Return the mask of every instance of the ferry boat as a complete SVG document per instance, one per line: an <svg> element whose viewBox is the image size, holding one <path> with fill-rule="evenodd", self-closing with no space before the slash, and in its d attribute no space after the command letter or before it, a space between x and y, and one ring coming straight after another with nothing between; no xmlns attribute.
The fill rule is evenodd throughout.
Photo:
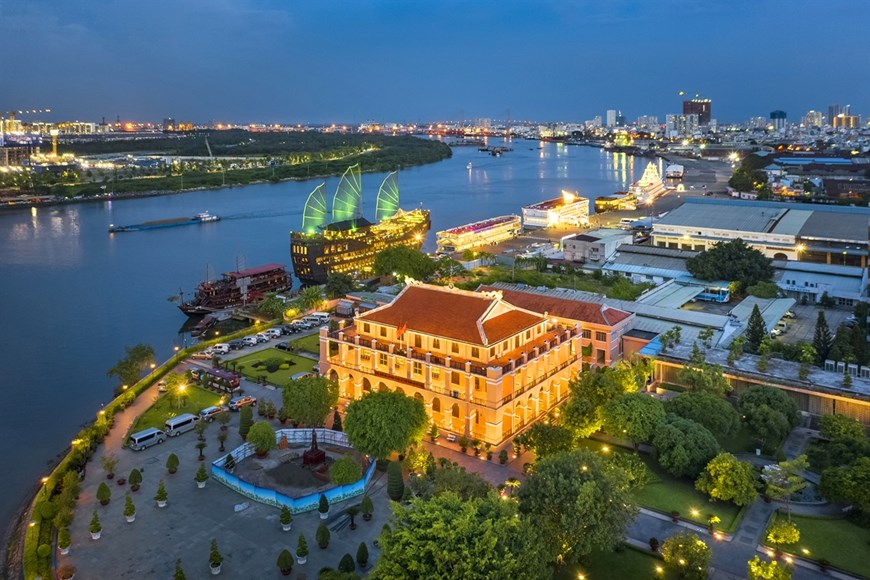
<svg viewBox="0 0 870 580"><path fill-rule="evenodd" d="M306 201L301 232L291 232L291 257L295 275L304 284L325 284L331 273L342 273L359 276L369 274L377 254L386 249L404 245L419 250L430 227L430 211L421 209L403 211L399 206L399 191L396 171L386 176L378 192L376 204L376 223L371 222L362 216L360 169L358 163L348 168L340 181L332 200L331 222L327 223L328 217L325 183L318 185L311 193Z"/></svg>
<svg viewBox="0 0 870 580"><path fill-rule="evenodd" d="M271 263L242 270L224 273L220 279L214 282L206 281L199 284L192 300L180 303L179 308L189 316L197 316L220 310L242 306L259 301L269 293L286 291L291 287L292 282L283 265Z"/></svg>
<svg viewBox="0 0 870 580"><path fill-rule="evenodd" d="M193 217L182 217L151 221L125 226L115 226L110 223L109 233L117 233L148 230L205 223L216 222L221 219L219 216L211 214L207 211L198 214Z"/></svg>
<svg viewBox="0 0 870 580"><path fill-rule="evenodd" d="M638 204L651 204L660 196L666 193L667 191L657 167L654 162L649 162L641 178L630 187L629 192L634 195Z"/></svg>
<svg viewBox="0 0 870 580"><path fill-rule="evenodd" d="M436 254L448 254L486 245L491 245L518 236L522 230L522 221L519 215L504 215L436 232Z"/></svg>

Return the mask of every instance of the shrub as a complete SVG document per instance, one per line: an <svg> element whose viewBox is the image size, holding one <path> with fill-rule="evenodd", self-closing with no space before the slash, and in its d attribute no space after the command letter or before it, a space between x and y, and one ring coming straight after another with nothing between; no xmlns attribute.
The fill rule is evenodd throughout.
<svg viewBox="0 0 870 580"><path fill-rule="evenodd" d="M297 557L302 558L307 557L308 553L308 548L306 539L304 535L300 534L297 545L297 549L296 553Z"/></svg>
<svg viewBox="0 0 870 580"><path fill-rule="evenodd" d="M101 504L102 505L106 505L109 503L111 496L111 491L105 482L101 482L98 488L96 493L96 497Z"/></svg>
<svg viewBox="0 0 870 580"><path fill-rule="evenodd" d="M330 508L329 502L325 495L321 494L319 499L318 512L322 514L328 513Z"/></svg>
<svg viewBox="0 0 870 580"><path fill-rule="evenodd" d="M139 470L134 468L129 474L128 481L133 491L137 491L139 487L142 482L142 476Z"/></svg>
<svg viewBox="0 0 870 580"><path fill-rule="evenodd" d="M163 480L161 479L158 484L158 488L154 498L155 501L167 501L168 496Z"/></svg>
<svg viewBox="0 0 870 580"><path fill-rule="evenodd" d="M48 558L51 554L51 547L47 544L40 544L37 549L37 556L42 559Z"/></svg>
<svg viewBox="0 0 870 580"><path fill-rule="evenodd" d="M292 513L290 509L285 505L281 507L280 518L280 523L283 525L288 525L292 523L293 519Z"/></svg>
<svg viewBox="0 0 870 580"><path fill-rule="evenodd" d="M350 554L346 553L341 559L338 566L338 571L345 573L352 573L356 570L356 565L353 558Z"/></svg>
<svg viewBox="0 0 870 580"><path fill-rule="evenodd" d="M499 463L503 465L507 463L508 457L508 452L506 449L502 449L499 453Z"/></svg>
<svg viewBox="0 0 870 580"><path fill-rule="evenodd" d="M46 500L39 504L38 512L42 520L52 520L57 513L57 508L54 503L50 500Z"/></svg>
<svg viewBox="0 0 870 580"><path fill-rule="evenodd" d="M290 369L290 365L287 363L283 363L279 366L279 370L288 370Z"/></svg>
<svg viewBox="0 0 870 580"><path fill-rule="evenodd" d="M325 549L328 545L330 540L330 533L328 529L324 524L320 524L316 531L315 538L318 544L321 549Z"/></svg>
<svg viewBox="0 0 870 580"><path fill-rule="evenodd" d="M365 495L361 502L361 509L363 516L365 520L369 520L373 511L373 503L369 495Z"/></svg>
<svg viewBox="0 0 870 580"><path fill-rule="evenodd" d="M200 463L199 467L195 475L195 481L200 483L204 482L208 480L208 474L203 463Z"/></svg>
<svg viewBox="0 0 870 580"><path fill-rule="evenodd" d="M338 486L354 483L362 478L362 470L358 463L351 457L345 456L335 461L329 468L329 474L331 482Z"/></svg>
<svg viewBox="0 0 870 580"><path fill-rule="evenodd" d="M186 580L186 576L181 566L181 560L177 558L176 562L173 580Z"/></svg>
<svg viewBox="0 0 870 580"><path fill-rule="evenodd" d="M369 555L366 543L362 541L359 545L356 555L356 560L360 567L365 568L368 563Z"/></svg>
<svg viewBox="0 0 870 580"><path fill-rule="evenodd" d="M129 517L135 515L136 512L134 503L129 493L125 497L125 505L123 515Z"/></svg>
<svg viewBox="0 0 870 580"><path fill-rule="evenodd" d="M246 440L253 445L258 455L264 455L276 447L276 439L275 432L271 425L265 421L259 421L251 427Z"/></svg>
<svg viewBox="0 0 870 580"><path fill-rule="evenodd" d="M71 536L68 527L63 527L59 529L57 542L59 548L63 549L68 548L71 544Z"/></svg>
<svg viewBox="0 0 870 580"><path fill-rule="evenodd" d="M792 544L799 542L800 538L800 533L798 527L793 523L786 520L778 519L769 527L767 537L768 541L775 545Z"/></svg>
<svg viewBox="0 0 870 580"><path fill-rule="evenodd" d="M89 525L89 531L92 533L99 533L102 529L102 527L96 510L94 510L93 515L91 521Z"/></svg>
<svg viewBox="0 0 870 580"><path fill-rule="evenodd" d="M294 564L294 559L292 555L289 550L283 549L279 554L276 564L282 574L287 575L291 572Z"/></svg>
<svg viewBox="0 0 870 580"><path fill-rule="evenodd" d="M215 568L219 567L222 564L223 558L218 549L217 541L213 538L211 541L209 560L210 567Z"/></svg>
<svg viewBox="0 0 870 580"><path fill-rule="evenodd" d="M387 488L388 496L394 501L400 501L404 494L404 484L401 464L396 461L389 463L387 470L388 479Z"/></svg>
<svg viewBox="0 0 870 580"><path fill-rule="evenodd" d="M177 471L179 464L179 459L176 454L172 453L167 459L166 463L166 467L169 474L173 474Z"/></svg>
<svg viewBox="0 0 870 580"><path fill-rule="evenodd" d="M239 433L243 440L247 440L247 436L253 423L253 410L251 406L244 406L239 412L240 417L239 422Z"/></svg>

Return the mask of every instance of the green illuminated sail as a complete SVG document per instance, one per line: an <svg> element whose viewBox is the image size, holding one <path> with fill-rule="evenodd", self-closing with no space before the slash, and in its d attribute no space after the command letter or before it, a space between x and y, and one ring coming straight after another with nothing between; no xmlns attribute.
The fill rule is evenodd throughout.
<svg viewBox="0 0 870 580"><path fill-rule="evenodd" d="M347 168L340 181L333 199L332 216L332 221L337 222L354 219L358 218L362 216L362 210L360 168L359 164L355 164Z"/></svg>
<svg viewBox="0 0 870 580"><path fill-rule="evenodd" d="M325 181L316 187L309 195L304 207L303 219L302 226L303 232L310 234L316 233L317 229L327 223L328 213L328 208L325 191Z"/></svg>
<svg viewBox="0 0 870 580"><path fill-rule="evenodd" d="M376 205L376 218L379 222L396 214L399 208L399 190L397 176L397 172L394 171L386 176L380 187L377 198Z"/></svg>

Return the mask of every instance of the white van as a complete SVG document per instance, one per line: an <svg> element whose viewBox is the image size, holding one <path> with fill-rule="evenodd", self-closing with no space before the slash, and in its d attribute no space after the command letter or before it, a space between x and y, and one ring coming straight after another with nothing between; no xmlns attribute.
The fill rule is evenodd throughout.
<svg viewBox="0 0 870 580"><path fill-rule="evenodd" d="M129 448L135 451L140 451L152 445L163 443L165 437L165 433L159 429L153 428L149 428L142 431L132 434L129 439Z"/></svg>
<svg viewBox="0 0 870 580"><path fill-rule="evenodd" d="M317 317L321 319L321 322L325 324L329 322L330 318L330 314L326 312L313 312L308 316L312 316Z"/></svg>
<svg viewBox="0 0 870 580"><path fill-rule="evenodd" d="M194 429L200 418L190 413L186 413L167 420L166 419L164 433L168 436L177 436L183 433Z"/></svg>
<svg viewBox="0 0 870 580"><path fill-rule="evenodd" d="M328 314L325 318L319 315L323 313L316 313L304 317L302 320L315 328L326 325L329 320Z"/></svg>
<svg viewBox="0 0 870 580"><path fill-rule="evenodd" d="M230 346L225 343L219 343L212 346L211 350L213 354L219 354L224 355L228 354L230 350Z"/></svg>

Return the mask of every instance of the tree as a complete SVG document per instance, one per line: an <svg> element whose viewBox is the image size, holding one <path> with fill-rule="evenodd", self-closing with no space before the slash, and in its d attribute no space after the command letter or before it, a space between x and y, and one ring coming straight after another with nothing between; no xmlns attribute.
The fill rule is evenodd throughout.
<svg viewBox="0 0 870 580"><path fill-rule="evenodd" d="M369 555L367 546L365 542L361 542L358 547L356 554L356 560L359 566L364 569L368 565Z"/></svg>
<svg viewBox="0 0 870 580"><path fill-rule="evenodd" d="M718 242L708 249L703 251L686 261L686 269L695 277L701 280L738 282L740 290L754 285L761 281L771 281L773 274L773 270L770 259L761 252L746 244L741 238L727 242Z"/></svg>
<svg viewBox="0 0 870 580"><path fill-rule="evenodd" d="M355 571L356 567L353 557L349 553L345 553L342 557L337 568L338 572L347 573L352 573Z"/></svg>
<svg viewBox="0 0 870 580"><path fill-rule="evenodd" d="M828 358L837 362L849 362L855 358L853 346L852 329L842 324L837 330L830 349L828 353Z"/></svg>
<svg viewBox="0 0 870 580"><path fill-rule="evenodd" d="M141 473L138 469L134 468L131 472L127 479L132 491L138 491L139 487L142 482L142 477Z"/></svg>
<svg viewBox="0 0 870 580"><path fill-rule="evenodd" d="M768 541L776 546L794 544L800 540L800 533L798 527L792 522L780 519L777 519L768 529L767 537Z"/></svg>
<svg viewBox="0 0 870 580"><path fill-rule="evenodd" d="M594 370L580 373L579 378L572 379L569 383L570 397L564 408L563 424L574 432L575 437L584 438L601 429L603 422L602 410L604 405L612 399L624 393L635 392L645 385L650 375L650 361L623 361L612 367L599 367Z"/></svg>
<svg viewBox="0 0 870 580"><path fill-rule="evenodd" d="M526 519L518 517L517 502L500 500L493 494L465 501L453 493L446 493L425 501L413 499L413 510L394 505L393 514L396 523L391 531L384 530L378 540L381 552L370 577L377 580L396 578L459 578L471 580L482 580L492 578L511 578L524 579L543 578L553 574L547 569L547 555Z"/></svg>
<svg viewBox="0 0 870 580"><path fill-rule="evenodd" d="M621 395L610 401L604 406L603 413L604 430L611 435L631 440L636 448L639 443L649 441L656 429L665 421L666 415L663 404L659 401L643 393L638 392Z"/></svg>
<svg viewBox="0 0 870 580"><path fill-rule="evenodd" d="M808 376L810 365L814 364L817 358L817 354L813 346L804 342L801 346L800 357L799 378L802 380L806 380Z"/></svg>
<svg viewBox="0 0 870 580"><path fill-rule="evenodd" d="M419 443L425 434L429 424L429 419L422 401L394 391L378 391L364 394L362 398L351 402L347 409L344 426L349 442L361 452L384 460L392 452L404 452L409 445Z"/></svg>
<svg viewBox="0 0 870 580"><path fill-rule="evenodd" d="M336 431L341 432L343 431L342 418L337 408L333 414L332 430Z"/></svg>
<svg viewBox="0 0 870 580"><path fill-rule="evenodd" d="M867 437L863 425L857 420L842 414L824 415L820 420L819 425L820 434L823 438L835 441L858 442L867 442Z"/></svg>
<svg viewBox="0 0 870 580"><path fill-rule="evenodd" d="M129 493L125 495L125 506L123 511L123 515L129 517L134 516L136 512L134 503Z"/></svg>
<svg viewBox="0 0 870 580"><path fill-rule="evenodd" d="M165 488L165 484L161 478L158 483L158 488L153 500L160 502L165 502L168 498L168 494Z"/></svg>
<svg viewBox="0 0 870 580"><path fill-rule="evenodd" d="M673 571L683 578L705 580L708 576L707 570L711 561L712 552L708 545L696 535L687 531L681 531L666 539L661 546L661 553L667 568Z"/></svg>
<svg viewBox="0 0 870 580"><path fill-rule="evenodd" d="M712 364L706 362L703 354L695 343L693 347L693 351L687 363L678 373L678 377L681 383L687 386L692 391L701 391L710 392L719 396L724 396L733 389L725 377L721 366Z"/></svg>
<svg viewBox="0 0 870 580"><path fill-rule="evenodd" d="M223 561L223 557L219 551L217 541L215 538L212 538L210 546L209 563L211 568L216 568L220 567Z"/></svg>
<svg viewBox="0 0 870 580"><path fill-rule="evenodd" d="M172 452L167 458L165 465L169 474L173 474L176 473L180 463L178 456Z"/></svg>
<svg viewBox="0 0 870 580"><path fill-rule="evenodd" d="M746 287L746 293L752 296L764 299L769 299L776 298L779 294L779 288L775 283L768 281L760 281L755 284Z"/></svg>
<svg viewBox="0 0 870 580"><path fill-rule="evenodd" d="M320 524L317 529L315 534L315 538L320 548L324 549L328 546L331 534L328 529L324 524Z"/></svg>
<svg viewBox="0 0 870 580"><path fill-rule="evenodd" d="M338 459L330 466L329 471L330 480L333 484L338 486L345 485L356 482L362 478L362 470L358 463L352 457L345 456Z"/></svg>
<svg viewBox="0 0 870 580"><path fill-rule="evenodd" d="M812 345L816 353L815 365L822 367L829 354L833 341L833 337L825 318L824 312L820 310L817 318Z"/></svg>
<svg viewBox="0 0 870 580"><path fill-rule="evenodd" d="M755 484L757 477L752 465L748 462L738 460L735 456L729 453L720 453L708 463L695 484L696 489L708 495L714 500L729 501L738 506L745 506L751 504L755 499L757 495Z"/></svg>
<svg viewBox="0 0 870 580"><path fill-rule="evenodd" d="M654 435L652 441L659 464L669 473L676 476L696 476L712 458L716 456L720 449L719 444L710 432L702 425L693 421L672 415L668 417L667 421L659 426Z"/></svg>
<svg viewBox="0 0 870 580"><path fill-rule="evenodd" d="M568 429L560 425L548 424L540 422L533 424L526 433L520 437L527 448L533 450L538 459L560 452L572 450L574 446L574 438L572 432Z"/></svg>
<svg viewBox="0 0 870 580"><path fill-rule="evenodd" d="M97 500L103 505L107 505L109 503L111 496L111 491L105 482L101 482L97 489L96 496Z"/></svg>
<svg viewBox="0 0 870 580"><path fill-rule="evenodd" d="M300 534L298 540L297 545L297 549L296 554L299 559L306 559L309 552L308 549L307 541L304 534Z"/></svg>
<svg viewBox="0 0 870 580"><path fill-rule="evenodd" d="M763 444L770 440L777 440L782 438L799 423L800 417L797 405L787 394L776 388L764 385L758 385L749 388L741 394L738 404L738 408L745 418L750 429L761 440Z"/></svg>
<svg viewBox="0 0 870 580"><path fill-rule="evenodd" d="M424 253L408 246L401 245L382 250L375 258L373 266L374 273L379 276L388 276L395 275L412 278L416 280L427 280L434 272L436 264Z"/></svg>
<svg viewBox="0 0 870 580"><path fill-rule="evenodd" d="M185 574L181 566L181 560L177 558L175 565L174 580L186 580Z"/></svg>
<svg viewBox="0 0 870 580"><path fill-rule="evenodd" d="M387 487L388 496L394 501L400 501L404 494L404 481L401 463L397 461L389 462L387 469L388 482Z"/></svg>
<svg viewBox="0 0 870 580"><path fill-rule="evenodd" d="M757 353L763 339L767 334L766 326L757 304L755 304L749 319L745 335L746 339L746 349L753 353Z"/></svg>
<svg viewBox="0 0 870 580"><path fill-rule="evenodd" d="M621 542L626 528L635 516L636 510L631 499L625 475L617 466L609 465L597 454L584 450L550 456L539 461L517 493L521 512L540 536L540 547L554 550L551 556L575 564L578 559L596 549L605 550L612 549Z"/></svg>
<svg viewBox="0 0 870 580"><path fill-rule="evenodd" d="M754 558L747 563L749 580L791 580L792 576L792 569L786 566L781 565L776 560L768 562L762 561L757 554Z"/></svg>
<svg viewBox="0 0 870 580"><path fill-rule="evenodd" d="M299 292L298 299L300 307L303 311L315 310L318 309L323 302L323 286L309 286L304 288Z"/></svg>
<svg viewBox="0 0 870 580"><path fill-rule="evenodd" d="M807 482L801 474L809 467L807 455L802 455L792 460L780 462L776 465L767 466L761 475L766 483L766 494L770 497L781 501L785 501L789 522L791 521L790 514L790 499L793 494L807 487Z"/></svg>
<svg viewBox="0 0 870 580"><path fill-rule="evenodd" d="M715 437L719 438L728 436L737 432L740 426L740 416L731 404L726 400L709 392L686 392L665 403L665 411L699 423L711 431Z"/></svg>
<svg viewBox="0 0 870 580"><path fill-rule="evenodd" d="M258 421L251 427L246 440L253 445L257 454L263 456L276 447L276 436L274 430L268 421Z"/></svg>
<svg viewBox="0 0 870 580"><path fill-rule="evenodd" d="M283 390L283 403L290 416L301 424L310 427L318 428L323 426L328 413L338 402L338 384L323 377L307 377L290 382Z"/></svg>
<svg viewBox="0 0 870 580"><path fill-rule="evenodd" d="M823 472L818 490L823 497L833 501L840 501L852 504L865 516L870 515L870 457L860 457L852 466L829 468Z"/></svg>
<svg viewBox="0 0 870 580"><path fill-rule="evenodd" d="M249 406L244 406L239 411L239 433L244 441L246 439L253 422L253 409Z"/></svg>
<svg viewBox="0 0 870 580"><path fill-rule="evenodd" d="M117 362L116 365L107 371L107 376L117 378L121 384L132 385L138 382L142 372L154 361L155 354L153 347L140 343L132 347L125 347L126 356Z"/></svg>
<svg viewBox="0 0 870 580"><path fill-rule="evenodd" d="M355 283L353 277L347 274L337 272L329 274L324 288L327 298L332 299L342 298L355 289Z"/></svg>
<svg viewBox="0 0 870 580"><path fill-rule="evenodd" d="M454 493L464 500L486 497L492 490L492 486L477 473L469 472L464 467L445 462L443 464L432 469L431 473L428 477L432 482L432 494L438 495L450 492Z"/></svg>

